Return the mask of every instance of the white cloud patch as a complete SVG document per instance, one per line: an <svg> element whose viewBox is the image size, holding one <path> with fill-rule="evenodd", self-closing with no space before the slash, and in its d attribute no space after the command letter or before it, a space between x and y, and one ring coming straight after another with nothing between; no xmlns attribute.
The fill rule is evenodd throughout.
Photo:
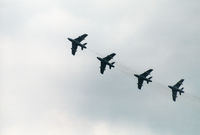
<svg viewBox="0 0 200 135"><path fill-rule="evenodd" d="M148 135L157 135L157 134L153 132L148 128L144 126L143 127L137 126L132 125L131 127L126 127L122 125L118 124L111 123L104 121L95 121L97 122L86 120L88 119L77 118L76 116L70 115L66 113L53 110L51 111L45 112L42 117L38 120L34 120L31 122L25 123L21 122L16 125L11 126L3 129L2 131L3 135L23 135L28 134L33 135L37 134L38 135L53 135L55 134L64 135L68 134L73 135L78 135L82 134L87 135L119 135L124 134L129 135L133 134Z"/></svg>

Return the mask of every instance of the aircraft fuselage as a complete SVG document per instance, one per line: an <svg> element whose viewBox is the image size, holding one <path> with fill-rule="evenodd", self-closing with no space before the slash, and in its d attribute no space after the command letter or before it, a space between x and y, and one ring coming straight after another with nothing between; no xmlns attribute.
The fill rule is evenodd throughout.
<svg viewBox="0 0 200 135"><path fill-rule="evenodd" d="M182 89L178 89L178 88L171 86L167 86L174 91L180 92L184 93L183 89L182 91L183 87Z"/></svg>
<svg viewBox="0 0 200 135"><path fill-rule="evenodd" d="M88 48L86 46L75 40L70 38L67 39L76 45L81 47L82 48Z"/></svg>
<svg viewBox="0 0 200 135"><path fill-rule="evenodd" d="M149 79L140 75L134 74L134 76L140 79L144 80L148 82L152 82L153 81Z"/></svg>
<svg viewBox="0 0 200 135"><path fill-rule="evenodd" d="M103 59L99 57L97 57L98 60L110 66L110 67L114 67L114 65Z"/></svg>

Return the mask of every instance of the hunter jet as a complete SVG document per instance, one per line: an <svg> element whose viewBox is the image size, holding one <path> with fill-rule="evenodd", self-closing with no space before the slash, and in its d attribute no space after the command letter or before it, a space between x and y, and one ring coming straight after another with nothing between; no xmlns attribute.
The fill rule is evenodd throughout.
<svg viewBox="0 0 200 135"><path fill-rule="evenodd" d="M71 47L72 51L72 53L74 56L77 50L77 47L80 46L83 51L84 47L86 49L87 48L86 45L88 43L81 44L81 40L82 42L88 35L89 34L84 34L75 39L68 38L68 40L72 42L72 49Z"/></svg>
<svg viewBox="0 0 200 135"><path fill-rule="evenodd" d="M116 62L109 63L109 61L117 54L113 53L103 58L97 57L97 58L101 63L100 69L100 73L103 74L105 70L107 64L111 70L112 66L114 69L114 63Z"/></svg>
<svg viewBox="0 0 200 135"><path fill-rule="evenodd" d="M146 78L149 74L150 76L150 74L153 70L154 69L150 69L145 72L139 75L135 74L133 75L138 78L138 89L141 89L143 85L143 81L146 81L148 85L149 82L152 82L152 79L151 81L152 76L148 78Z"/></svg>
<svg viewBox="0 0 200 135"><path fill-rule="evenodd" d="M172 88L172 97L174 102L175 102L177 97L177 93L178 91L181 96L181 93L184 93L183 89L185 88L180 88L179 90L179 88L182 84L184 80L185 79L182 79L173 86L168 86L171 90Z"/></svg>

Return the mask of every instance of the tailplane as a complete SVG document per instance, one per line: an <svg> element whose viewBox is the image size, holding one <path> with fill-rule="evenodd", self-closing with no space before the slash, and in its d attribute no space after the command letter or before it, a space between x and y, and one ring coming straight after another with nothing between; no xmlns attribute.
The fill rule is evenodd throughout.
<svg viewBox="0 0 200 135"><path fill-rule="evenodd" d="M182 95L180 94L185 92L183 90L184 88L184 87L180 89L179 94Z"/></svg>
<svg viewBox="0 0 200 135"><path fill-rule="evenodd" d="M116 62L112 62L111 64L110 62L109 68L112 69L110 68L114 67L114 63Z"/></svg>
<svg viewBox="0 0 200 135"><path fill-rule="evenodd" d="M147 84L150 82L152 82L151 78L152 80L152 76L146 79L149 79L147 80Z"/></svg>
<svg viewBox="0 0 200 135"><path fill-rule="evenodd" d="M83 46L81 46L82 51L85 47L86 50L87 46L86 48L87 43L84 43Z"/></svg>

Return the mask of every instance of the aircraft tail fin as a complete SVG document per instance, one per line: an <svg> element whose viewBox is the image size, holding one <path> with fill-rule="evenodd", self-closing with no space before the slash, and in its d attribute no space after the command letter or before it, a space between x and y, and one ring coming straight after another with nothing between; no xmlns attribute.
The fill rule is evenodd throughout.
<svg viewBox="0 0 200 135"><path fill-rule="evenodd" d="M180 89L179 94L182 95L180 94L185 92L183 90L184 88L184 87Z"/></svg>
<svg viewBox="0 0 200 135"><path fill-rule="evenodd" d="M112 69L110 68L114 67L114 63L116 62L112 62L111 64L110 62L109 68Z"/></svg>
<svg viewBox="0 0 200 135"><path fill-rule="evenodd" d="M85 47L86 50L87 46L86 48L87 43L84 43L83 46L81 46L82 51Z"/></svg>
<svg viewBox="0 0 200 135"><path fill-rule="evenodd" d="M147 84L150 82L152 82L151 78L152 80L152 76L146 79L149 79L147 80Z"/></svg>

